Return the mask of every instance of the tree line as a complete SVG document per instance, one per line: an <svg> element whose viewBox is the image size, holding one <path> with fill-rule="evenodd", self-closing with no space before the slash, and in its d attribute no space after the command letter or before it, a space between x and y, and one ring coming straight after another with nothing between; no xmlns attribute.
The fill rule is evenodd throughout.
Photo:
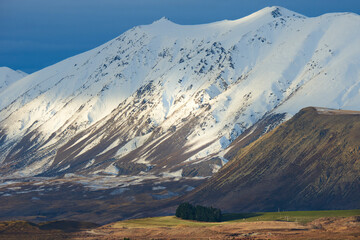
<svg viewBox="0 0 360 240"><path fill-rule="evenodd" d="M220 222L222 219L222 215L221 210L216 208L211 207L199 206L201 205L193 206L192 204L188 203L182 203L177 207L176 212L176 217L189 220L193 220L211 222Z"/></svg>

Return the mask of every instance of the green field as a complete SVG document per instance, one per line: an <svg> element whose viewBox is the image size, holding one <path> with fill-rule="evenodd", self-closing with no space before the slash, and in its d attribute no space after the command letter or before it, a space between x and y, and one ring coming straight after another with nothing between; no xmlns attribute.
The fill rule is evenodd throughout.
<svg viewBox="0 0 360 240"><path fill-rule="evenodd" d="M329 210L325 211L297 211L275 212L252 213L242 214L224 214L224 221L235 222L240 222L261 221L287 221L305 223L312 221L319 218L326 217L347 217L360 215L360 210Z"/></svg>
<svg viewBox="0 0 360 240"><path fill-rule="evenodd" d="M187 226L192 227L211 226L227 224L239 222L267 221L289 221L293 222L306 223L322 217L347 217L360 215L360 210L331 210L327 211L298 211L276 212L250 213L244 213L224 214L224 222L215 222L211 223L207 222L202 222L185 220L177 218L174 216L170 216L147 218L127 220L118 222L111 224L111 226L116 228L123 227L131 228L142 227L166 227Z"/></svg>

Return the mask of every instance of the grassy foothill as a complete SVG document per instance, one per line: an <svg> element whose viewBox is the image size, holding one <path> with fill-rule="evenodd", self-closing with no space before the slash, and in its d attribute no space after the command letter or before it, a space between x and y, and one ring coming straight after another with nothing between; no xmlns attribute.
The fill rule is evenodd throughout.
<svg viewBox="0 0 360 240"><path fill-rule="evenodd" d="M299 211L273 212L251 213L239 213L223 214L223 222L202 222L190 220L185 220L172 216L157 217L136 219L122 221L111 224L111 227L118 228L127 227L125 228L158 227L175 227L179 226L184 227L186 226L191 227L195 227L212 226L243 222L266 221L286 221L293 222L306 223L310 222L319 218L328 217L341 217L360 216L360 210L329 210L325 211Z"/></svg>

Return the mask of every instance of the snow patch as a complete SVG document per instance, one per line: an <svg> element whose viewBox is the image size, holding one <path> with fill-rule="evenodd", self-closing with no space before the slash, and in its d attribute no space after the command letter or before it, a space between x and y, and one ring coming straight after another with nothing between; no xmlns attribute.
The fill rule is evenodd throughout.
<svg viewBox="0 0 360 240"><path fill-rule="evenodd" d="M45 171L52 165L54 161L54 157L52 155L51 157L45 158L39 161L35 161L35 162L27 166L21 170L16 173L15 175L23 177L33 176L44 172Z"/></svg>
<svg viewBox="0 0 360 240"><path fill-rule="evenodd" d="M116 189L109 194L112 195L119 195L123 193L128 190L130 189L128 188L119 188L117 189Z"/></svg>
<svg viewBox="0 0 360 240"><path fill-rule="evenodd" d="M114 164L114 163L110 165L105 169L103 170L105 171L101 171L104 173L114 175L118 175L119 171L119 170Z"/></svg>
<svg viewBox="0 0 360 240"><path fill-rule="evenodd" d="M150 135L150 133L145 135L135 137L132 139L122 147L119 149L115 155L115 157L120 158L126 155L132 151L140 147L146 142Z"/></svg>
<svg viewBox="0 0 360 240"><path fill-rule="evenodd" d="M173 172L163 172L162 175L164 177L172 177L177 178L182 177L182 175L183 169L180 169L180 170Z"/></svg>
<svg viewBox="0 0 360 240"><path fill-rule="evenodd" d="M212 164L211 168L212 166L212 173L215 173L219 171L222 166L216 164Z"/></svg>
<svg viewBox="0 0 360 240"><path fill-rule="evenodd" d="M108 146L105 150L98 154L97 155L97 156L101 155L114 148L118 146L121 142L121 141L120 139L116 139L113 143Z"/></svg>
<svg viewBox="0 0 360 240"><path fill-rule="evenodd" d="M69 169L71 165L69 164L63 168L60 169L59 172L65 171L65 170Z"/></svg>
<svg viewBox="0 0 360 240"><path fill-rule="evenodd" d="M91 166L95 163L95 159L91 159L86 165L85 168L87 168Z"/></svg>
<svg viewBox="0 0 360 240"><path fill-rule="evenodd" d="M219 141L216 141L204 149L195 154L189 158L185 160L185 162L189 162L194 161L201 159L203 161L207 159L208 159L209 156L213 156L214 154L218 154L222 148L222 147ZM196 149L195 147L192 148Z"/></svg>
<svg viewBox="0 0 360 240"><path fill-rule="evenodd" d="M153 192L154 191L167 189L165 188L167 187L160 186L154 186L156 187L152 187Z"/></svg>

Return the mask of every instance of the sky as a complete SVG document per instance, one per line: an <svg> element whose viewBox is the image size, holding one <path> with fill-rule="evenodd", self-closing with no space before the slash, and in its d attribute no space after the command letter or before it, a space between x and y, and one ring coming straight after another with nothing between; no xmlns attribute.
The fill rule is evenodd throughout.
<svg viewBox="0 0 360 240"><path fill-rule="evenodd" d="M16 70L20 70L31 73L70 57L96 47L116 37L135 26L149 24L165 16L173 22L186 25L207 23L226 19L232 20L241 18L268 6L281 6L309 17L313 17L332 12L352 12L360 14L360 0L0 0L0 66L6 66Z"/></svg>

